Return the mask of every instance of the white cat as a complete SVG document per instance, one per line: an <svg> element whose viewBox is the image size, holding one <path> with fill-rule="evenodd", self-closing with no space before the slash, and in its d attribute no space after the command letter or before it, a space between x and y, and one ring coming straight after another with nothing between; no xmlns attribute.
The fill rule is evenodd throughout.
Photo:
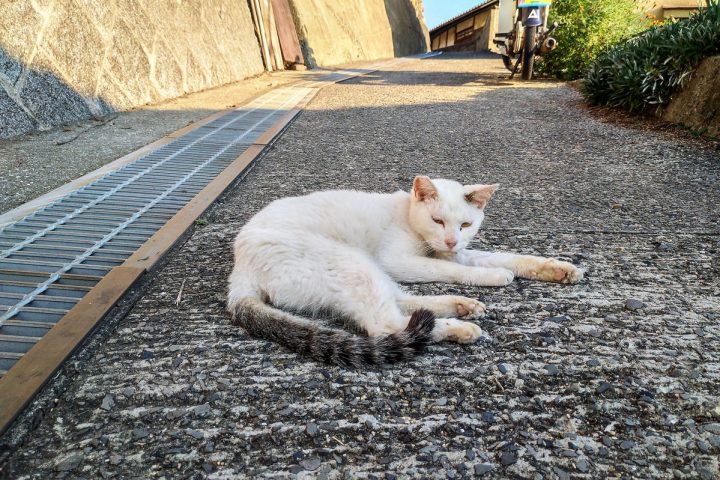
<svg viewBox="0 0 720 480"><path fill-rule="evenodd" d="M417 176L410 192L383 194L354 191L326 191L277 200L260 211L242 228L234 243L235 264L229 279L228 309L238 324L254 335L274 340L295 351L325 362L355 367L365 364L383 364L408 358L431 341L451 340L462 343L474 342L481 336L481 328L468 320L481 317L486 306L475 299L453 295L418 296L405 293L396 282L442 282L494 287L509 285L515 276L573 284L582 278L582 271L567 262L534 256L466 250L467 245L476 234L484 218L484 207L499 185L462 185L454 181ZM316 312L331 309L349 320L365 335L356 335L344 330L327 328L307 319L285 312L281 309Z"/></svg>

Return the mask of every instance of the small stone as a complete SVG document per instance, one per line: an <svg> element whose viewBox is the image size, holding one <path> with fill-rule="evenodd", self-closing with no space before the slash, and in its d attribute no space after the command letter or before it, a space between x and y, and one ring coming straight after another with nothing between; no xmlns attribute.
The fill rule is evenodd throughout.
<svg viewBox="0 0 720 480"><path fill-rule="evenodd" d="M556 375L560 373L560 371L557 365L552 364L548 364L544 367L548 375Z"/></svg>
<svg viewBox="0 0 720 480"><path fill-rule="evenodd" d="M439 406L443 406L447 405L448 401L449 400L445 397L442 397L436 400L436 404Z"/></svg>
<svg viewBox="0 0 720 480"><path fill-rule="evenodd" d="M319 468L321 464L321 459L317 457L312 457L301 461L300 464L305 470L309 471L313 471Z"/></svg>
<svg viewBox="0 0 720 480"><path fill-rule="evenodd" d="M131 397L135 392L135 388L133 387L124 387L122 391L123 395L127 397Z"/></svg>
<svg viewBox="0 0 720 480"><path fill-rule="evenodd" d="M597 393L600 394L604 393L609 390L612 386L611 384L605 381L601 381L596 390Z"/></svg>
<svg viewBox="0 0 720 480"><path fill-rule="evenodd" d="M702 427L703 431L711 433L716 435L720 435L720 423L711 423L707 424Z"/></svg>
<svg viewBox="0 0 720 480"><path fill-rule="evenodd" d="M187 429L186 432L189 435L197 439L201 439L205 437L205 433L194 429Z"/></svg>
<svg viewBox="0 0 720 480"><path fill-rule="evenodd" d="M498 370L504 375L508 373L509 369L507 365L505 363L501 363L497 365Z"/></svg>
<svg viewBox="0 0 720 480"><path fill-rule="evenodd" d="M79 466L83 459L83 457L79 452L74 452L64 457L55 465L55 469L61 472L65 472L75 470Z"/></svg>
<svg viewBox="0 0 720 480"><path fill-rule="evenodd" d="M114 407L115 403L113 396L110 394L106 394L101 404L100 408L104 410L109 411Z"/></svg>
<svg viewBox="0 0 720 480"><path fill-rule="evenodd" d="M113 454L114 455L111 455L109 460L112 465L117 465L121 463L123 459L123 457L122 456Z"/></svg>
<svg viewBox="0 0 720 480"><path fill-rule="evenodd" d="M175 357L172 362L172 366L175 368L176 368L182 364L183 360L183 358L179 357Z"/></svg>
<svg viewBox="0 0 720 480"><path fill-rule="evenodd" d="M599 360L595 358L592 358L586 361L586 365L590 366L591 367L596 367L600 365L600 361Z"/></svg>
<svg viewBox="0 0 720 480"><path fill-rule="evenodd" d="M628 299L625 304L625 308L632 311L636 311L641 309L645 307L645 305L641 300L635 299Z"/></svg>
<svg viewBox="0 0 720 480"><path fill-rule="evenodd" d="M570 319L568 317L564 315L559 315L561 316L553 316L548 318L547 320L551 322L557 323L561 323L565 322Z"/></svg>
<svg viewBox="0 0 720 480"><path fill-rule="evenodd" d="M562 451L561 454L563 457L568 457L573 458L578 456L576 452L572 450L568 449L566 449Z"/></svg>
<svg viewBox="0 0 720 480"><path fill-rule="evenodd" d="M193 411L195 415L200 417L209 415L211 412L211 408L209 404L202 404L204 405L199 405L193 408Z"/></svg>
<svg viewBox="0 0 720 480"><path fill-rule="evenodd" d="M155 355L154 352L147 350L143 350L141 354L141 358L144 359L150 359L154 358Z"/></svg>
<svg viewBox="0 0 720 480"><path fill-rule="evenodd" d="M494 468L492 464L486 463L479 464L481 463L479 463L474 465L474 471L476 475L483 475L486 473L491 472Z"/></svg>
<svg viewBox="0 0 720 480"><path fill-rule="evenodd" d="M476 458L476 454L474 450L470 449L467 449L465 453L466 458L471 461L475 459Z"/></svg>
<svg viewBox="0 0 720 480"><path fill-rule="evenodd" d="M206 474L210 474L215 470L213 465L207 462L203 463L202 467Z"/></svg>
<svg viewBox="0 0 720 480"><path fill-rule="evenodd" d="M632 449L635 445L635 442L629 440L625 440L620 443L620 448L625 449L623 450L628 450Z"/></svg>
<svg viewBox="0 0 720 480"><path fill-rule="evenodd" d="M314 437L318 435L319 431L318 425L315 423L311 422L306 425L306 432L309 436Z"/></svg>
<svg viewBox="0 0 720 480"><path fill-rule="evenodd" d="M589 469L589 465L587 461L583 458L579 458L575 460L575 465L577 469L577 470L583 473L587 472Z"/></svg>
<svg viewBox="0 0 720 480"><path fill-rule="evenodd" d="M360 415L358 418L360 423L364 423L368 428L375 429L379 428L380 424L376 417L372 415L364 414L365 415Z"/></svg>
<svg viewBox="0 0 720 480"><path fill-rule="evenodd" d="M600 447L598 451L598 455L602 457L607 457L609 454L609 449L605 447Z"/></svg>
<svg viewBox="0 0 720 480"><path fill-rule="evenodd" d="M138 428L140 429L135 429L132 431L132 435L133 439L137 440L145 438L149 436L149 431L143 428Z"/></svg>
<svg viewBox="0 0 720 480"><path fill-rule="evenodd" d="M486 411L482 413L481 417L482 421L486 422L487 423L494 423L495 421L495 417L492 411Z"/></svg>
<svg viewBox="0 0 720 480"><path fill-rule="evenodd" d="M570 476L567 472L562 469L558 467L553 467L553 470L556 474L560 480L570 480Z"/></svg>
<svg viewBox="0 0 720 480"><path fill-rule="evenodd" d="M513 464L517 462L518 458L516 454L510 451L506 451L502 453L501 458L501 464L504 466L508 466Z"/></svg>

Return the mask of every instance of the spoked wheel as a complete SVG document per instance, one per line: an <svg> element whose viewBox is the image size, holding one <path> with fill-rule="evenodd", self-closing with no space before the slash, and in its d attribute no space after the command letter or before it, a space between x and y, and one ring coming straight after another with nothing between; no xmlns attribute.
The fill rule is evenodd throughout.
<svg viewBox="0 0 720 480"><path fill-rule="evenodd" d="M538 26L526 26L524 32L522 55L521 76L522 80L529 80L532 78L533 72L536 43L537 30Z"/></svg>

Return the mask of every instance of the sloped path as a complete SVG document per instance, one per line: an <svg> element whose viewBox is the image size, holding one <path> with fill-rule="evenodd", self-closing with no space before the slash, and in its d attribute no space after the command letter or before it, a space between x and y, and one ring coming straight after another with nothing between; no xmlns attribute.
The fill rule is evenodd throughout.
<svg viewBox="0 0 720 480"><path fill-rule="evenodd" d="M559 83L522 84L505 81L498 58L444 57L407 62L324 89L240 185L213 210L207 221L168 262L127 317L97 337L56 379L57 405L24 420L38 425L19 450L3 457L3 473L13 477L201 477L272 476L310 478L441 478L480 475L503 477L591 478L603 476L717 478L720 447L720 264L720 156L717 151L599 121L580 107L577 93ZM268 342L254 340L230 325L224 310L225 281L231 267L231 240L250 215L275 198L329 188L352 188L390 191L407 187L417 172L469 182L499 182L503 186L491 203L477 246L559 256L587 268L586 281L573 287L520 280L500 290L434 284L409 286L420 293L457 292L483 299L491 308L480 324L495 341L468 346L437 345L417 361L381 371L348 371L308 362ZM8 445L19 437L10 434L2 440Z"/></svg>

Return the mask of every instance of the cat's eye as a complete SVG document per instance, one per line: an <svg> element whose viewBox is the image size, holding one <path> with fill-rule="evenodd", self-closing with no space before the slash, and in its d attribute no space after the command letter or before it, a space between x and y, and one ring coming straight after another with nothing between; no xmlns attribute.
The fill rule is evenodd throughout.
<svg viewBox="0 0 720 480"><path fill-rule="evenodd" d="M467 228L471 226L473 224L470 222L465 222L461 224L461 228Z"/></svg>
<svg viewBox="0 0 720 480"><path fill-rule="evenodd" d="M434 222L440 225L444 226L444 221L440 219L434 218L434 217L432 218Z"/></svg>

